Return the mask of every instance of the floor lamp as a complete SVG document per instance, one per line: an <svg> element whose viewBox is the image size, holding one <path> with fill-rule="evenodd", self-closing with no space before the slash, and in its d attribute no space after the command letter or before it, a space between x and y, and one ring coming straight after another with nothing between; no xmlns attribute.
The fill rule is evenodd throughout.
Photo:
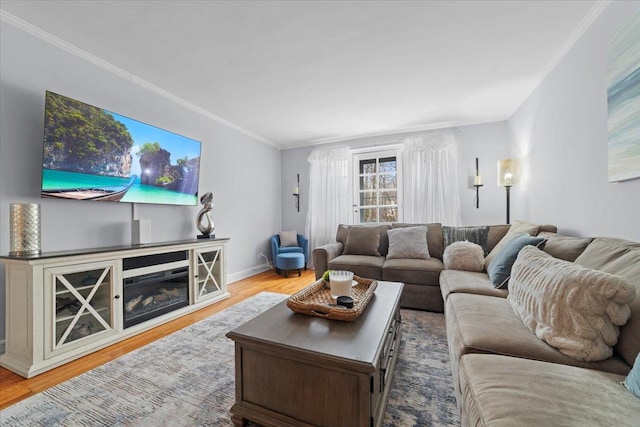
<svg viewBox="0 0 640 427"><path fill-rule="evenodd" d="M506 224L510 224L510 189L513 185L517 174L518 164L518 159L505 159L498 161L498 186L504 186L506 191Z"/></svg>

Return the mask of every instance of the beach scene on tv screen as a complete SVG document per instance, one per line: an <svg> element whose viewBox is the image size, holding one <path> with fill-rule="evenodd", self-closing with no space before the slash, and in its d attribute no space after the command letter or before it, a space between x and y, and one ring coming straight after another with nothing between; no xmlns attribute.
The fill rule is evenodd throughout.
<svg viewBox="0 0 640 427"><path fill-rule="evenodd" d="M47 92L45 111L44 144L42 186L42 197L83 200L190 205L197 205L201 146L200 142L58 94Z"/></svg>

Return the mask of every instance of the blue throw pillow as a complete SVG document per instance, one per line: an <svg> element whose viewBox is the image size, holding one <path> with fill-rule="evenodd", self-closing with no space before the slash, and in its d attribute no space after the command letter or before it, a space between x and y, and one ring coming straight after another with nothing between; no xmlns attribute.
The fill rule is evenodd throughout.
<svg viewBox="0 0 640 427"><path fill-rule="evenodd" d="M494 287L499 288L506 288L510 277L512 267L520 250L526 246L531 245L538 247L539 249L543 249L547 239L540 237L533 237L525 233L521 233L514 236L498 254L493 259L487 268L487 272Z"/></svg>
<svg viewBox="0 0 640 427"><path fill-rule="evenodd" d="M635 361L632 369L626 378L623 383L627 389L633 393L640 398L640 354L638 354Z"/></svg>

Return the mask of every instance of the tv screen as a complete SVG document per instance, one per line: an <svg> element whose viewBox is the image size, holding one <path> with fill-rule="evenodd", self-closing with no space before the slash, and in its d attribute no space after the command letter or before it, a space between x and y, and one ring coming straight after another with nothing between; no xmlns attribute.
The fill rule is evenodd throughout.
<svg viewBox="0 0 640 427"><path fill-rule="evenodd" d="M197 205L201 146L200 142L52 92L47 91L45 102L44 145L41 195L45 198L181 205Z"/></svg>

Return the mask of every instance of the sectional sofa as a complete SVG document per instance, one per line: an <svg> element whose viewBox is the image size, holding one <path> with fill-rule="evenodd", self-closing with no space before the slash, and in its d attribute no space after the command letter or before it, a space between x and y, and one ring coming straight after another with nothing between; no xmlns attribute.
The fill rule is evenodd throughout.
<svg viewBox="0 0 640 427"><path fill-rule="evenodd" d="M509 289L495 289L486 272L443 271L440 279L443 298L446 302L445 314L451 366L462 426L519 426L542 425L583 426L640 426L640 399L621 385L640 353L640 244L620 239L606 238L584 239L548 234L547 245L557 258L564 259L567 264L554 261L564 272L584 267L625 278L635 290L635 299L630 305L630 318L619 329L619 337L611 355L603 360L579 360L566 354L542 340L528 328L514 310L514 303L509 301ZM521 251L511 274L516 275L527 263L519 261L525 256ZM575 316L575 309L569 306L561 312ZM568 296L557 303L572 301ZM581 286L593 286L584 282ZM529 255L537 255L530 250Z"/></svg>
<svg viewBox="0 0 640 427"><path fill-rule="evenodd" d="M401 307L439 312L444 311L444 303L440 290L439 281L441 271L444 270L443 255L445 243L443 227L440 223L423 224L427 229L428 259L403 258L387 259L389 244L388 230L410 227L416 224L393 223L377 225L339 225L335 242L316 248L312 251L312 255L316 278L319 279L326 270L345 270L352 271L359 276L378 280L404 282L404 286L401 301ZM491 251L510 229L510 225L493 225L488 227L486 250ZM552 225L541 225L538 229L543 232L554 232L558 229Z"/></svg>
<svg viewBox="0 0 640 427"><path fill-rule="evenodd" d="M337 242L315 250L313 255L316 272L328 269L351 269L361 276L408 282L409 292L403 296L403 306L438 311L443 301L453 379L461 422L465 426L640 426L640 399L621 384L632 368L640 351L640 243L611 238L580 238L558 235L554 227L519 222L516 226L491 226L483 272L445 269L442 260L444 241L440 224L427 224L429 251L433 260L387 260L388 243L383 236L389 229L407 225L378 226L378 256L344 253L349 226L341 226L338 231ZM579 350L592 350L589 340L601 341L606 332L615 332L617 340L605 356L596 357L573 353L547 336L551 328L522 314L522 299L528 304L534 299L533 311L556 310L551 317L567 317L572 321L587 321L586 328L595 328L595 334L579 326L580 338L587 341ZM507 286L497 289L485 270L511 240L521 232L545 237L544 251L528 246L518 253ZM601 284L586 279L599 274L625 283L625 303L611 303L617 296L608 291L600 303L584 296ZM564 294L553 293L565 284L554 286L559 275L577 279L572 292ZM606 327L600 320L616 316L623 313L621 326ZM434 290L440 291L440 299L435 299ZM592 310L588 315L581 315L583 309ZM630 287L635 295L630 297Z"/></svg>

